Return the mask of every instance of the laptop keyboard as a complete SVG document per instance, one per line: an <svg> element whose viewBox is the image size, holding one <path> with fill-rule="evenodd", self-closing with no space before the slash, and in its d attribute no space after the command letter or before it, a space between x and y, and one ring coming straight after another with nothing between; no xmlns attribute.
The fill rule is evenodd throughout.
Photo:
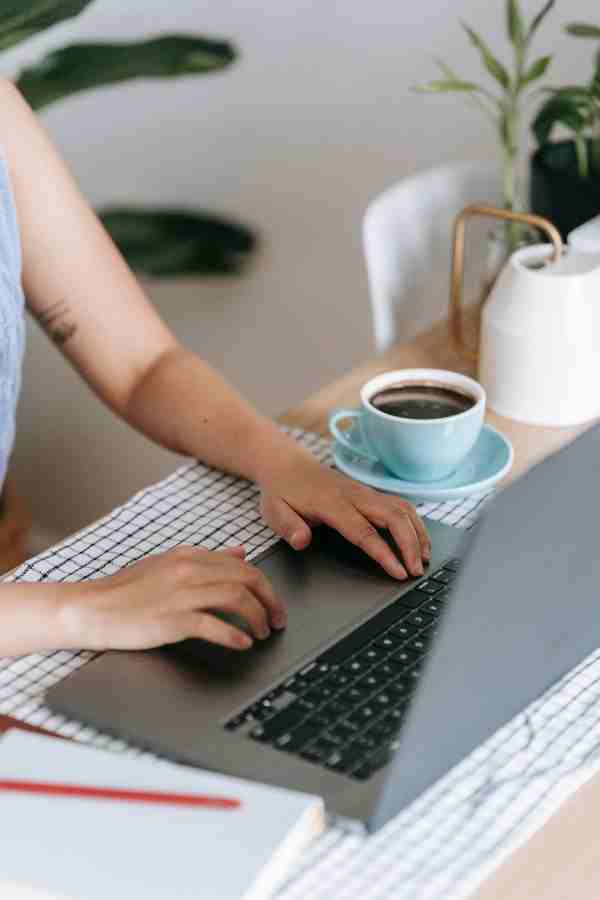
<svg viewBox="0 0 600 900"><path fill-rule="evenodd" d="M461 562L453 558L394 602L332 646L314 661L270 691L224 725L229 731L242 730L252 739L286 752L298 755L307 761L359 780L365 780L388 763L396 748L399 731L417 683L440 616L447 602L450 589Z"/></svg>

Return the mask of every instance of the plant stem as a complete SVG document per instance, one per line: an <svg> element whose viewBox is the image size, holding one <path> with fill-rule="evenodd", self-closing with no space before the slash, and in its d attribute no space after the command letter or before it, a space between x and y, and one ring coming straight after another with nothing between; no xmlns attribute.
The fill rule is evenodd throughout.
<svg viewBox="0 0 600 900"><path fill-rule="evenodd" d="M589 175L589 162L586 139L581 130L574 133L574 140L577 159L578 172L581 178L586 179Z"/></svg>

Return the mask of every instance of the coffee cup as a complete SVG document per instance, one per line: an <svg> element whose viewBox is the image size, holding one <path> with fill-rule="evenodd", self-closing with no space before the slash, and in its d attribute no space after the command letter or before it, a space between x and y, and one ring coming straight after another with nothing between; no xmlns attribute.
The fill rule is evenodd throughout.
<svg viewBox="0 0 600 900"><path fill-rule="evenodd" d="M467 456L475 444L482 428L485 410L485 390L476 380L448 370L424 369L396 370L377 376L366 383L361 390L361 407L357 409L335 409L329 419L329 430L337 442L352 453L373 463L380 462L394 475L404 480L416 482L433 482L451 476ZM356 426L343 429L339 424L344 421L352 421Z"/></svg>

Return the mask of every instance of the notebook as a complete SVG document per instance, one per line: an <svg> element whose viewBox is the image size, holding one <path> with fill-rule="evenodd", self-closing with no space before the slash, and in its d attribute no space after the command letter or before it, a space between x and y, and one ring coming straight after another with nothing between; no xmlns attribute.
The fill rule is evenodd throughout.
<svg viewBox="0 0 600 900"><path fill-rule="evenodd" d="M11 896L6 889L70 900L105 900L110 897L132 900L200 900L267 900L288 873L288 868L305 846L325 828L324 805L319 797L267 786L153 759L120 755L13 729L0 739L0 779L22 779L93 786L225 796L240 800L240 808L231 810L170 807L77 798L64 798L0 793L0 896Z"/></svg>

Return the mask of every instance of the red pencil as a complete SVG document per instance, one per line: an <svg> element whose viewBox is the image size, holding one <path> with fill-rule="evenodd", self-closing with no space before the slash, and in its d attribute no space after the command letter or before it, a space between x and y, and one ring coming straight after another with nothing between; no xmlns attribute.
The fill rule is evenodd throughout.
<svg viewBox="0 0 600 900"><path fill-rule="evenodd" d="M82 785L73 785L5 779L1 779L0 784L0 791L52 796L99 799L126 802L170 805L192 807L199 807L231 810L240 807L240 801L225 797L123 789L91 787Z"/></svg>

